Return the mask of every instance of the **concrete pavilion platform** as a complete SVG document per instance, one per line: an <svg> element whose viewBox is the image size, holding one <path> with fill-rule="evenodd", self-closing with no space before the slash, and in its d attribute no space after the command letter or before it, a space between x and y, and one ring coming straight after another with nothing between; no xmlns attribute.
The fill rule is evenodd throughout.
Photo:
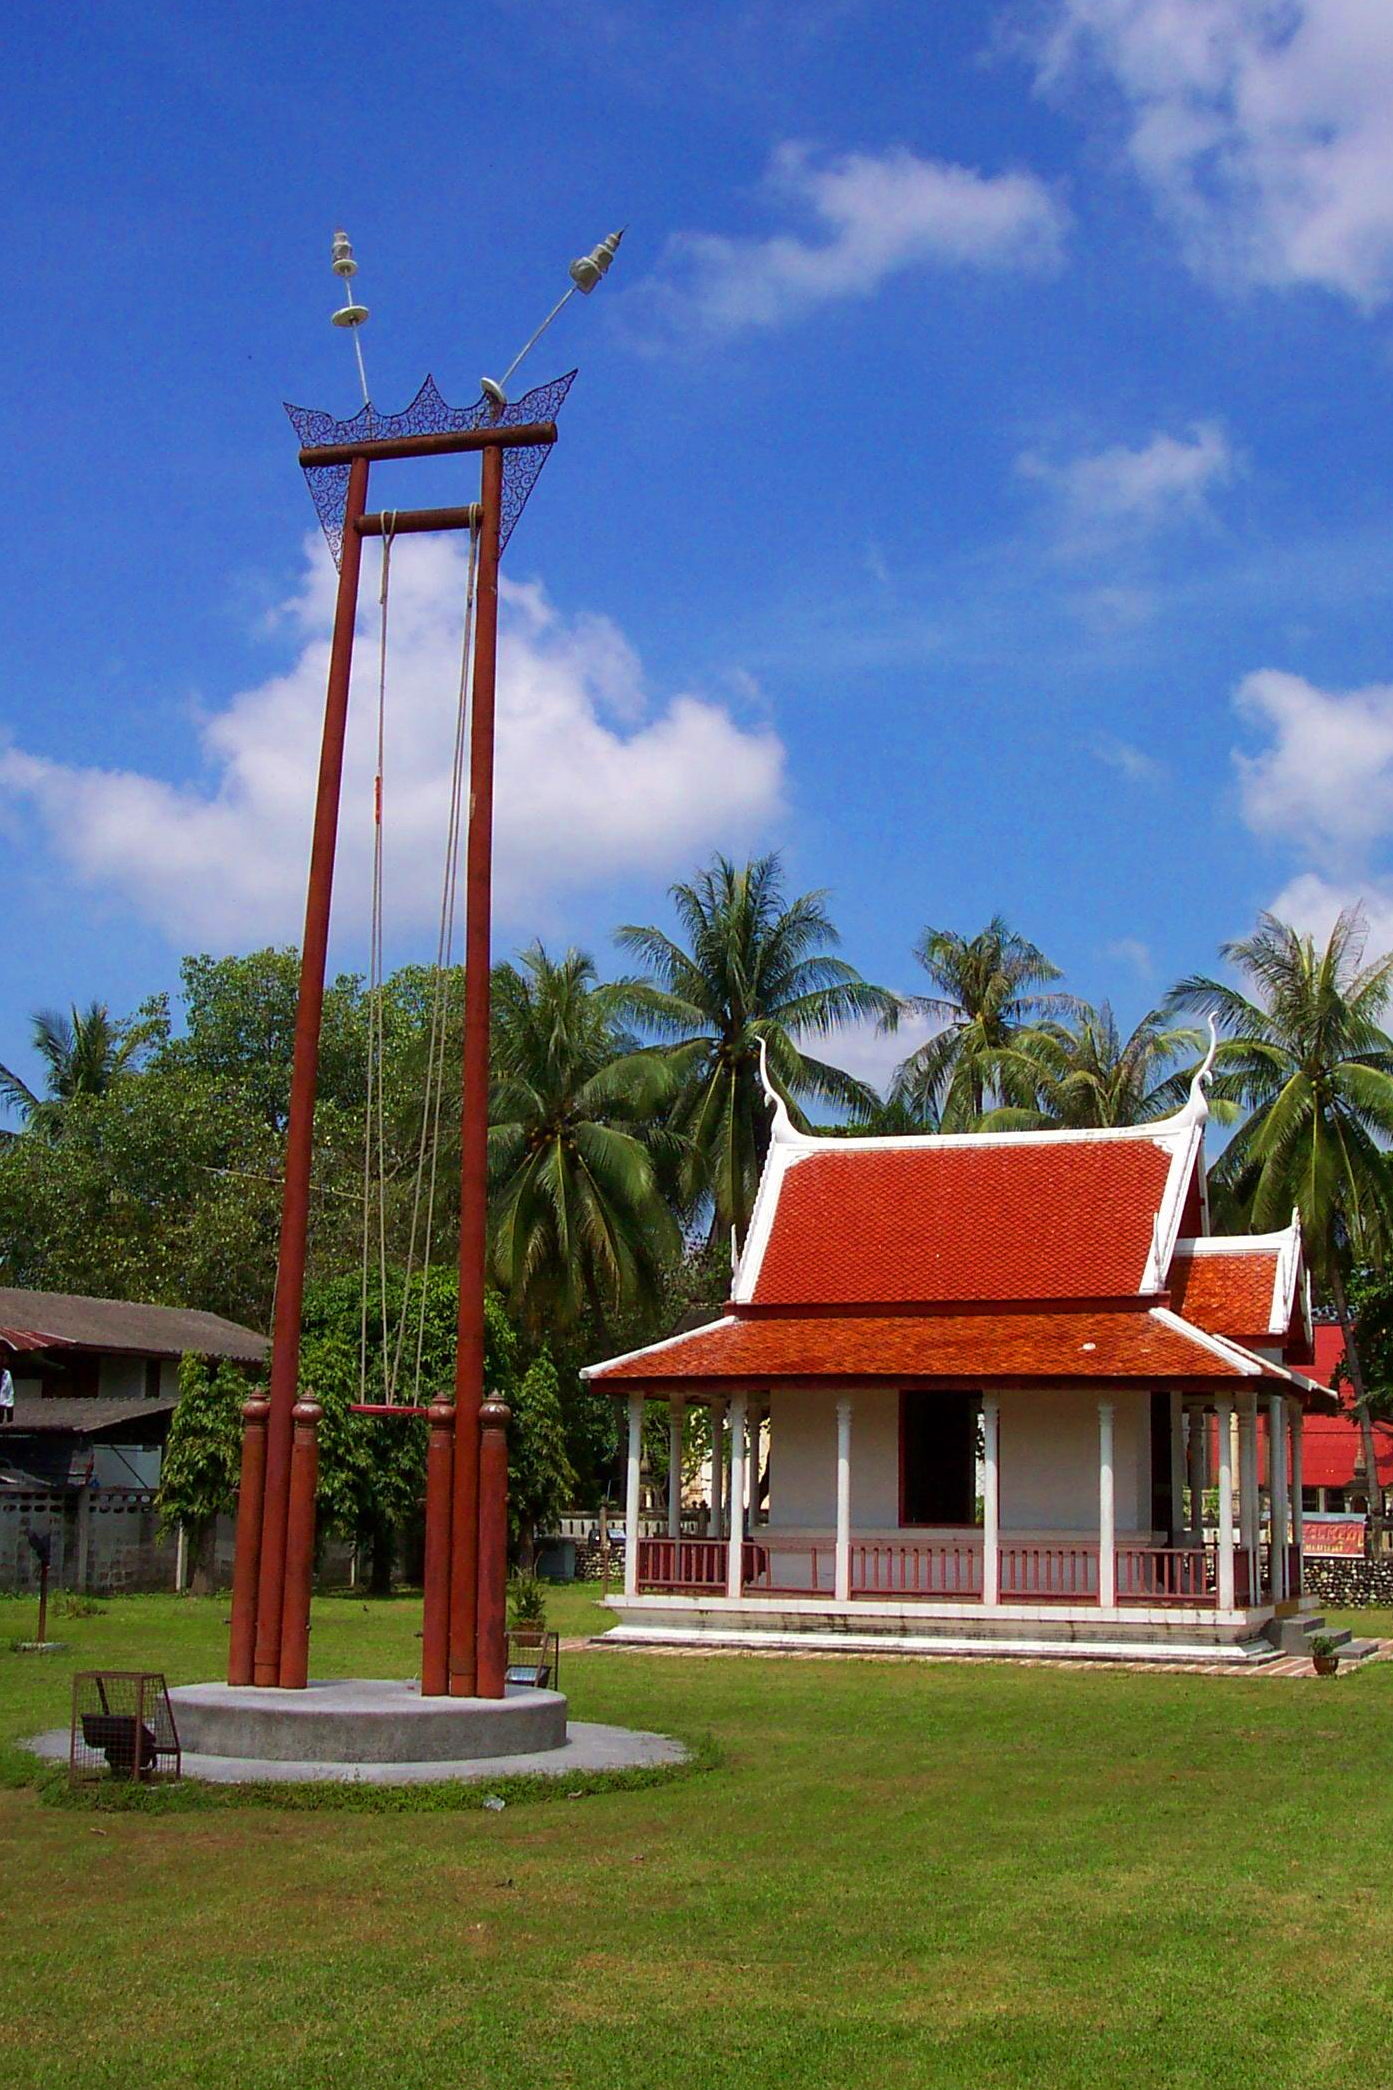
<svg viewBox="0 0 1393 2090"><path fill-rule="evenodd" d="M683 1762L688 1752L671 1737L588 1723L567 1723L567 1700L559 1693L511 1685L502 1700L422 1698L416 1683L358 1679L311 1683L301 1692L212 1684L175 1687L170 1692L186 1776L216 1782L358 1782L402 1784L449 1780L474 1782L526 1774L553 1775ZM70 1740L64 1728L31 1739L27 1746L44 1759L66 1760Z"/></svg>

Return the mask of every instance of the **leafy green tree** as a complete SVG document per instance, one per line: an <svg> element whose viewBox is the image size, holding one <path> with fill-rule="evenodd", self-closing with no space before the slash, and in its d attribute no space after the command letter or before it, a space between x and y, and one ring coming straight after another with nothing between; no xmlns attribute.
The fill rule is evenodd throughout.
<svg viewBox="0 0 1393 2090"><path fill-rule="evenodd" d="M534 944L513 964L496 967L493 980L493 1074L489 1152L492 1195L492 1265L514 1311L530 1331L573 1324L587 1306L596 1329L652 1290L660 1264L678 1250L677 1226L660 1193L653 1155L658 1113L675 1087L672 1067L659 1053L639 1050L619 1021L624 989L599 985L592 959L573 949L557 962Z"/></svg>
<svg viewBox="0 0 1393 2090"><path fill-rule="evenodd" d="M161 1525L167 1530L183 1526L192 1587L205 1592L210 1578L206 1550L217 1517L234 1510L240 1471L243 1406L252 1389L252 1376L238 1365L186 1353L179 1362L179 1394L162 1459L157 1504Z"/></svg>
<svg viewBox="0 0 1393 2090"><path fill-rule="evenodd" d="M31 1043L44 1068L44 1092L41 1097L15 1071L0 1065L0 1105L19 1111L28 1129L51 1136L62 1128L70 1106L78 1099L105 1096L124 1072L134 1067L153 1033L151 1024L114 1021L106 1004L93 1001L84 1011L73 1005L68 1016L53 1010L38 1011L31 1019Z"/></svg>
<svg viewBox="0 0 1393 2090"><path fill-rule="evenodd" d="M1040 950L996 915L974 938L927 926L914 946L914 955L931 980L933 993L906 997L906 1007L933 1020L940 1027L895 1070L890 1099L948 1131L976 1128L990 1099L1000 1104L1030 1104L1029 1088L1022 1092L1012 1050L1024 1030L1044 1018L1068 1013L1074 1005L1069 996L1046 989L1062 975Z"/></svg>
<svg viewBox="0 0 1393 2090"><path fill-rule="evenodd" d="M1201 1050L1201 1034L1192 1027L1169 1023L1161 1011L1149 1012L1125 1040L1121 1037L1109 1003L1097 1009L1081 1004L1071 1025L1047 1020L1018 1032L1001 1057L1008 1087L1031 1098L1028 1103L1001 1106L984 1114L983 1126L996 1129L1103 1128L1142 1124L1172 1113L1185 1100L1187 1077L1176 1072L1176 1061Z"/></svg>
<svg viewBox="0 0 1393 2090"><path fill-rule="evenodd" d="M346 1274L306 1289L299 1386L321 1404L318 1508L322 1528L348 1538L370 1556L372 1589L385 1594L403 1537L419 1530L424 1496L428 1426L423 1418L377 1418L351 1413L355 1402L381 1403L396 1368L395 1397L404 1405L427 1404L436 1397L453 1398L458 1296L457 1276L451 1269L432 1268L404 1285L399 1271L390 1273L386 1317L379 1297L369 1292L364 1370L362 1290L358 1276ZM518 1373L518 1339L500 1299L491 1292L485 1302L485 1376L488 1389L513 1406Z"/></svg>
<svg viewBox="0 0 1393 2090"><path fill-rule="evenodd" d="M869 1018L893 1028L900 1009L896 997L867 981L830 951L840 940L819 890L788 899L780 859L773 853L739 866L719 855L692 880L669 889L686 947L656 926L628 925L618 930L618 943L646 967L646 979L626 989L631 1014L670 1047L681 1081L668 1122L686 1146L678 1180L681 1199L691 1213L709 1205L712 1236L744 1238L770 1136L769 1119L759 1075L760 1041L767 1046L770 1075L796 1122L805 1125L800 1099L818 1100L860 1119L875 1109L877 1098L865 1083L802 1050L801 1039L831 1037L840 1026Z"/></svg>
<svg viewBox="0 0 1393 2090"><path fill-rule="evenodd" d="M572 1502L576 1478L567 1453L557 1374L549 1353L543 1348L532 1361L517 1387L509 1436L509 1527L513 1551L530 1567L534 1536L554 1529L559 1518Z"/></svg>
<svg viewBox="0 0 1393 2090"><path fill-rule="evenodd" d="M1393 954L1365 963L1366 925L1360 909L1342 911L1324 947L1267 913L1250 936L1224 944L1220 952L1253 990L1252 997L1207 976L1190 976L1174 988L1169 1006L1211 1016L1223 1036L1216 1061L1214 1093L1247 1113L1210 1172L1217 1212L1229 1223L1264 1231L1282 1227L1299 1208L1311 1270L1338 1312L1371 1480L1377 1473L1369 1397L1345 1280L1351 1263L1380 1265L1393 1244L1393 1183L1386 1149L1393 1138L1393 1042L1382 1027L1393 991Z"/></svg>
<svg viewBox="0 0 1393 2090"><path fill-rule="evenodd" d="M105 1095L75 1098L66 1108L61 1138L21 1136L0 1145L0 1267L6 1284L205 1308L260 1327L267 1326L273 1289L280 1200L279 1140L208 1082L178 1071L150 1070L127 1075ZM325 1223L341 1228L357 1202L317 1198L312 1209L312 1254L322 1254Z"/></svg>

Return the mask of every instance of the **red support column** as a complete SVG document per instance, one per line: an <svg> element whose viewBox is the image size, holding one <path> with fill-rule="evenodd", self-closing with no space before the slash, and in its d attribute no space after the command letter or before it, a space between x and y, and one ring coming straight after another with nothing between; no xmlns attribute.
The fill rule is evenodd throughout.
<svg viewBox="0 0 1393 2090"><path fill-rule="evenodd" d="M269 1401L262 1394L248 1399L242 1410L244 1428L237 1516L228 1679L231 1685L249 1685L253 1681L256 1628L257 1584L261 1536Z"/></svg>
<svg viewBox="0 0 1393 2090"><path fill-rule="evenodd" d="M455 1410L452 1404L439 1400L429 1407L429 1440L427 1453L421 1693L424 1697L448 1694L451 1530Z"/></svg>
<svg viewBox="0 0 1393 2090"><path fill-rule="evenodd" d="M282 1624L280 1686L303 1690L308 1676L309 1626L315 1543L315 1504L318 1470L317 1427L323 1411L318 1403L307 1398L294 1404L293 1429L284 1578L284 1606Z"/></svg>
<svg viewBox="0 0 1393 2090"><path fill-rule="evenodd" d="M499 561L503 456L497 448L483 452L481 479L483 515L479 540L471 730L470 809L466 849L465 998L461 1122L461 1177L453 1523L452 1534L449 1657L451 1696L473 1696L478 1685L476 1628L478 1609L480 1488L478 1428L484 1394L487 1156L489 1089L491 863Z"/></svg>
<svg viewBox="0 0 1393 2090"><path fill-rule="evenodd" d="M504 1403L490 1399L480 1409L477 1696L500 1699L505 1694L507 1555L507 1428L511 1413Z"/></svg>
<svg viewBox="0 0 1393 2090"><path fill-rule="evenodd" d="M304 1671L308 1649L291 1650L288 1666L281 1662L292 1426L297 1389L318 1055L362 540L355 523L365 509L369 468L366 458L352 459L345 505L339 584L329 668L302 951L290 1102L273 1338L254 1672L258 1685L283 1683L282 1670Z"/></svg>

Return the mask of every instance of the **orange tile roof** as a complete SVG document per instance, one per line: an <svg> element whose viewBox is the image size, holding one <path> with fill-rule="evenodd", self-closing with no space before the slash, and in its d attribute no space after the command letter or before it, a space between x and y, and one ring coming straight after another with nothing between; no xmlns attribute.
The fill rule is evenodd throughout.
<svg viewBox="0 0 1393 2090"><path fill-rule="evenodd" d="M799 1155L787 1169L752 1296L759 1303L815 1306L1093 1298L1137 1293L1170 1169L1170 1153L1149 1138L1089 1141L1060 1136L1035 1143L830 1148Z"/></svg>
<svg viewBox="0 0 1393 2090"><path fill-rule="evenodd" d="M799 1315L742 1313L593 1369L587 1376L605 1381L656 1385L698 1380L838 1378L944 1378L978 1380L1038 1380L1141 1379L1145 1381L1244 1379L1240 1366L1141 1306L1135 1308L874 1315Z"/></svg>
<svg viewBox="0 0 1393 2090"><path fill-rule="evenodd" d="M1241 1341L1273 1340L1270 1327L1278 1254L1276 1250L1260 1253L1176 1254L1168 1277L1172 1309L1201 1327Z"/></svg>

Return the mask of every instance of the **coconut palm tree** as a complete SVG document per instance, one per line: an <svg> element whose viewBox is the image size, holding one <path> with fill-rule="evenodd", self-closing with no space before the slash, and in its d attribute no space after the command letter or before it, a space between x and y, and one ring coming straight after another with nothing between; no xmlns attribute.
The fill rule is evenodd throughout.
<svg viewBox="0 0 1393 2090"><path fill-rule="evenodd" d="M1211 1015L1224 1037L1216 1061L1214 1093L1244 1107L1248 1114L1211 1171L1218 1212L1261 1231L1283 1226L1298 1207L1312 1272L1333 1300L1342 1330L1372 1491L1377 1472L1368 1395L1345 1290L1349 1262L1380 1262L1393 1244L1393 1183L1386 1149L1393 1136L1393 1042L1382 1027L1393 991L1393 954L1365 963L1367 927L1360 908L1342 911L1323 949L1271 914L1262 914L1252 935L1220 947L1254 990L1254 999L1207 976L1186 978L1173 991L1168 1006Z"/></svg>
<svg viewBox="0 0 1393 2090"><path fill-rule="evenodd" d="M0 1064L0 1104L21 1113L28 1129L50 1134L60 1129L66 1107L78 1098L104 1095L121 1074L132 1069L156 1025L114 1022L105 1003L94 1001L83 1011L73 1005L68 1016L52 1010L37 1011L31 1018L31 1044L44 1066L45 1092L41 1097L19 1074Z"/></svg>
<svg viewBox="0 0 1393 2090"><path fill-rule="evenodd" d="M651 1033L671 1043L682 1078L669 1123L687 1144L680 1191L690 1211L710 1206L713 1241L731 1230L743 1241L769 1138L769 1119L758 1071L760 1042L765 1042L771 1081L785 1100L796 1123L805 1124L799 1099L818 1100L859 1119L874 1110L878 1099L866 1083L801 1049L800 1039L831 1036L842 1024L868 1018L892 1029L900 1013L897 997L869 983L828 949L840 942L820 890L787 899L780 858L770 853L739 867L720 854L692 880L669 890L687 947L654 926L628 925L617 932L618 943L646 966L648 978L629 989L626 1006Z"/></svg>
<svg viewBox="0 0 1393 2090"><path fill-rule="evenodd" d="M544 1318L564 1329L588 1306L602 1336L612 1315L640 1301L681 1246L678 1227L659 1190L656 1148L665 1137L660 1123L678 1071L661 1053L640 1048L623 1023L624 986L601 985L591 958L573 949L556 961L535 943L514 963L494 970L490 1148L492 1273L523 1320L535 1330Z"/></svg>
<svg viewBox="0 0 1393 2090"><path fill-rule="evenodd" d="M933 1035L895 1070L890 1096L923 1118L936 1118L945 1130L972 1129L980 1120L989 1098L1030 1106L1031 1090L1010 1087L1019 1071L1007 1053L1020 1033L1037 1020L1070 1012L1076 1005L1065 993L1041 992L1062 975L1040 950L996 915L979 934L969 939L955 932L926 926L913 951L936 991L907 997L905 1007L939 1024Z"/></svg>
<svg viewBox="0 0 1393 2090"><path fill-rule="evenodd" d="M1201 1049L1201 1033L1192 1027L1169 1023L1161 1010L1149 1011L1124 1042L1109 1003L1098 1009L1081 1003L1071 1026L1047 1020L1017 1033L1002 1057L1008 1087L1031 1094L1029 1104L1005 1105L984 1114L983 1125L990 1129L1100 1128L1140 1124L1171 1114L1185 1099L1189 1075L1175 1072L1176 1061Z"/></svg>

